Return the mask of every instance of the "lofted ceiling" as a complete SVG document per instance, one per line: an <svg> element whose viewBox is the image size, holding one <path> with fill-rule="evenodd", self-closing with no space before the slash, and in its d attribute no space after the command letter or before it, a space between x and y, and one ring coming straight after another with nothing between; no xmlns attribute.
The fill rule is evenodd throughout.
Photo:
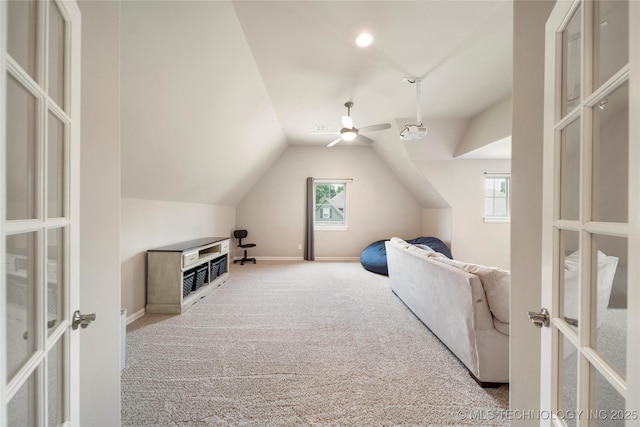
<svg viewBox="0 0 640 427"><path fill-rule="evenodd" d="M421 104L423 121L428 124L429 119L450 119L471 118L510 94L511 88L512 6L510 1L449 1L234 1L233 6L279 121L289 144L325 144L332 139L331 135L309 135L318 126L331 126L333 130L340 130L340 117L346 114L345 101L354 101L352 116L356 127L380 123L392 123L393 119L410 118L412 124L416 119L416 86L402 81L403 76L422 77ZM353 41L362 30L374 35L374 42L369 48L358 48ZM397 133L395 127L384 133ZM376 134L371 132L370 137L376 140Z"/></svg>
<svg viewBox="0 0 640 427"><path fill-rule="evenodd" d="M339 130L346 100L355 102L351 114L356 127L390 122L391 129L364 134L375 140L373 147L424 207L447 207L445 201L412 163L412 155L418 160L451 160L470 120L511 94L512 2L504 0L444 1L123 1L120 26L121 65L122 197L236 206L289 145L327 145L335 136L309 134L319 126ZM403 77L420 77L422 120L431 131L422 141L401 143L398 135L404 124L416 122L416 86L402 81ZM355 36L366 29L376 38L366 50L355 46Z"/></svg>

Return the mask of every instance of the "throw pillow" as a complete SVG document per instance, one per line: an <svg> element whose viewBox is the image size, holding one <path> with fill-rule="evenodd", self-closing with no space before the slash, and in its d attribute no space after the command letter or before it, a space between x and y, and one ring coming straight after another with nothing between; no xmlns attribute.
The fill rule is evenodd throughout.
<svg viewBox="0 0 640 427"><path fill-rule="evenodd" d="M494 316L500 321L504 323L509 323L510 311L510 272L496 267L487 267L471 264L467 264L465 270L480 277L482 283L486 294L489 307Z"/></svg>

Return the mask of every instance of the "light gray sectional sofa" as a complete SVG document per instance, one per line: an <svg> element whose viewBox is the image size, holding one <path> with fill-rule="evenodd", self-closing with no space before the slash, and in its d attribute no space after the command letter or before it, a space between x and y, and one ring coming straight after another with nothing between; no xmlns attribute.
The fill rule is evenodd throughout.
<svg viewBox="0 0 640 427"><path fill-rule="evenodd" d="M509 291L510 281L509 272L499 269L474 265L451 260L440 254L412 245L397 237L386 242L387 263L392 290L405 304L461 361L481 386L490 386L509 382Z"/></svg>

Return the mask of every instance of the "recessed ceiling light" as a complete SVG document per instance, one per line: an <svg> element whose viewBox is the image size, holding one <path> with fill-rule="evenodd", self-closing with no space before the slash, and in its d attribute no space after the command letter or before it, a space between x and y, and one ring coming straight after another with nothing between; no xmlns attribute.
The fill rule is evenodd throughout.
<svg viewBox="0 0 640 427"><path fill-rule="evenodd" d="M373 36L370 34L365 32L358 35L355 41L357 46L362 47L366 47L370 45L373 41Z"/></svg>

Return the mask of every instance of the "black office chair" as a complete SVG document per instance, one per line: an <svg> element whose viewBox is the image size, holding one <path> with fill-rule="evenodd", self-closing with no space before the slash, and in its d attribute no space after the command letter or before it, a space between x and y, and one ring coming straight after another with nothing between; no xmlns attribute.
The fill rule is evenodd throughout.
<svg viewBox="0 0 640 427"><path fill-rule="evenodd" d="M252 261L255 265L256 259L247 257L247 248L251 248L257 245L253 243L247 243L243 244L242 239L247 237L248 233L247 230L235 230L233 233L234 237L238 239L238 243L237 247L244 248L244 255L242 259L238 259L234 260L234 263L240 262L241 266L246 262Z"/></svg>

